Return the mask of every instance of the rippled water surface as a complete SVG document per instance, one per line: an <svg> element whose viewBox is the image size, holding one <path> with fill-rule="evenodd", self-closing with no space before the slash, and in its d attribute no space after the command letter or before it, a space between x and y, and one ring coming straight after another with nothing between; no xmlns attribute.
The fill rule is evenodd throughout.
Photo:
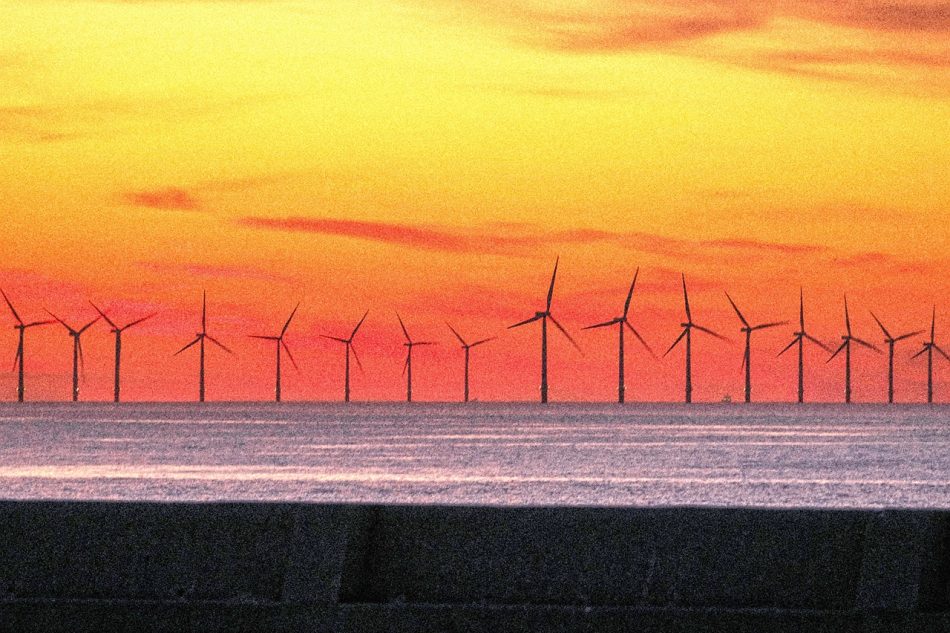
<svg viewBox="0 0 950 633"><path fill-rule="evenodd" d="M7 404L0 405L0 497L11 499L259 500L520 505L729 505L787 507L892 507L950 508L950 410L949 406L807 405L686 405L490 404L149 404Z"/></svg>

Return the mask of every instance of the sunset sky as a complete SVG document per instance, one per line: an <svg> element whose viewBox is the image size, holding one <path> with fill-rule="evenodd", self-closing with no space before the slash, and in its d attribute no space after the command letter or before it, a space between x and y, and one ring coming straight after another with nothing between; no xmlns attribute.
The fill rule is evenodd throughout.
<svg viewBox="0 0 950 633"><path fill-rule="evenodd" d="M341 399L344 347L319 335L345 336L367 308L370 313L355 343L367 373L353 373L353 399L400 399L405 393L399 311L414 337L441 342L414 354L414 394L422 401L460 398L463 356L445 321L470 338L500 337L473 352L472 397L488 400L537 399L540 327L505 328L542 308L554 258L562 258L552 310L583 347L583 356L551 331L551 400L612 400L616 394L616 332L579 328L619 315L634 269L641 267L631 318L659 356L678 335L683 312L679 275L685 272L695 321L734 339L731 345L697 334L694 339L694 398L742 397L740 325L724 296L727 290L751 321L797 320L799 286L804 288L809 331L830 345L840 342L846 291L856 336L882 343L870 309L896 334L927 328L936 303L938 344L950 349L950 4L928 0L784 1L769 3L715 0L346 0L0 1L0 284L27 321L45 317L44 307L77 324L96 316L87 301L104 305L119 322L160 313L124 336L124 393L129 399L184 400L196 398L197 350L170 356L198 331L202 289L208 292L210 333L236 351L232 358L212 347L208 357L208 399L267 399L273 396L273 348L248 334L276 334L298 300L302 306L286 338L302 371L285 366L284 399ZM72 342L59 325L27 332L27 399L68 399ZM762 332L753 339L754 398L761 400L795 399L795 355L775 356L792 338L792 326ZM628 400L682 400L683 349L656 361L628 339ZM109 399L112 388L112 335L99 323L85 335L86 376L82 399ZM841 400L844 364L814 348L807 354L809 399ZM926 361L908 359L925 337L917 336L897 347L897 399L919 401L925 396ZM886 393L886 358L860 348L854 355L856 401L881 400ZM0 400L15 399L16 332L8 326L0 339ZM935 360L937 400L950 401L950 362ZM2 306L1 324L15 324Z"/></svg>

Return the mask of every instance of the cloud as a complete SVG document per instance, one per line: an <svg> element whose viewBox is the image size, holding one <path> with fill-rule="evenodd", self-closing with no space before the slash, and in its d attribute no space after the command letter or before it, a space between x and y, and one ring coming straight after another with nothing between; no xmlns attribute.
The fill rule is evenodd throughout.
<svg viewBox="0 0 950 633"><path fill-rule="evenodd" d="M148 261L143 261L136 264L140 268L155 273L219 279L237 279L285 283L289 283L294 281L291 277L270 272L259 268L236 265L221 265L194 263L183 263Z"/></svg>
<svg viewBox="0 0 950 633"><path fill-rule="evenodd" d="M188 211L196 211L202 209L199 201L186 190L173 187L163 189L132 191L123 193L122 196L126 203L135 206L153 209Z"/></svg>
<svg viewBox="0 0 950 633"><path fill-rule="evenodd" d="M927 75L935 69L950 70L950 2L911 0L828 2L816 0L787 0L769 3L746 0L564 0L553 4L536 0L443 0L444 8L469 22L474 18L506 28L510 39L526 45L575 54L606 54L657 51L743 66L757 70L830 79L901 85L907 89L947 90L946 78ZM907 77L881 77L880 67L918 71L910 82Z"/></svg>

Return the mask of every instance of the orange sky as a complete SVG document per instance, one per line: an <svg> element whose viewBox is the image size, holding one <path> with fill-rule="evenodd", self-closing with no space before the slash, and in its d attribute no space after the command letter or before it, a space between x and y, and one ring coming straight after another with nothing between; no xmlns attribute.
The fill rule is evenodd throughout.
<svg viewBox="0 0 950 633"><path fill-rule="evenodd" d="M121 321L159 310L160 314L125 337L125 394L136 399L192 399L196 391L196 353L169 357L197 332L201 289L209 291L210 332L236 350L234 358L209 351L209 399L262 399L272 397L272 349L246 335L274 333L298 300L303 304L287 338L302 369L285 373L285 399L335 399L342 395L342 350L318 335L345 335L367 308L371 312L356 342L367 374L354 374L354 399L399 399L404 391L398 310L414 335L443 343L418 352L414 391L421 400L455 399L461 392L461 354L444 321L471 337L501 336L473 353L473 396L484 399L536 399L539 328L504 329L541 308L555 255L562 258L553 311L585 349L582 355L551 333L551 399L609 400L615 397L615 332L578 330L618 315L634 268L642 268L632 313L645 338L661 353L677 336L682 313L678 273L686 272L696 321L733 338L733 346L696 335L695 399L742 395L740 327L723 294L727 289L752 321L796 319L798 285L805 289L810 330L831 345L843 330L842 293L848 291L856 335L881 342L869 308L899 332L926 328L936 303L938 342L950 349L950 13L945 2L791 0L771 3L688 0L427 0L11 2L0 0L0 215L0 283L25 318L41 318L45 307L76 323L93 316L88 299L107 305ZM60 326L28 332L28 399L68 398L71 342ZM795 398L794 356L776 357L793 328L776 328L754 340L755 397L766 401ZM628 399L681 400L683 351L656 362L631 343L628 356ZM87 334L85 399L111 395L111 334L98 324ZM855 353L855 399L880 400L885 385L884 358L861 349ZM807 392L814 399L841 399L843 366L811 353ZM926 364L907 357L920 346L918 337L897 352L897 399L922 399ZM936 363L938 401L950 399L950 362ZM0 399L15 398L15 373L1 374ZM11 328L0 344L12 364L17 339Z"/></svg>

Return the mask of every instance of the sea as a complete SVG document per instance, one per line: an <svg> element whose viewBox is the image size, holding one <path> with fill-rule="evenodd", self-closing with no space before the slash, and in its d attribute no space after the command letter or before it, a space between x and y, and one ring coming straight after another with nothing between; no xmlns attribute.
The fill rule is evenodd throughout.
<svg viewBox="0 0 950 633"><path fill-rule="evenodd" d="M350 403L135 403L118 405L97 403L4 403L0 405L0 499L190 501L251 501L522 506L693 506L851 508L950 508L950 405L706 404Z"/></svg>

